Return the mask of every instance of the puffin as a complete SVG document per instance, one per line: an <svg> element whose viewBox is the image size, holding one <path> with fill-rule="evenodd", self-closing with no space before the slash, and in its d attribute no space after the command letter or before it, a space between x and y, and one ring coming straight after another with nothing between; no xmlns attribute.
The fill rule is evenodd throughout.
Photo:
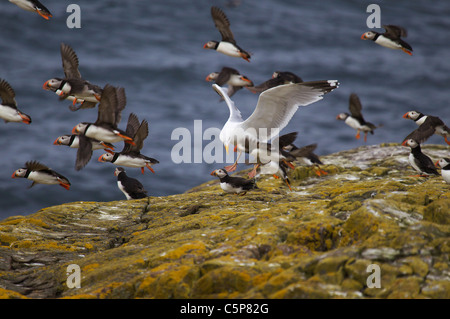
<svg viewBox="0 0 450 319"><path fill-rule="evenodd" d="M441 175L445 182L450 184L450 159L448 158L442 158L436 162L435 165L436 166L441 168Z"/></svg>
<svg viewBox="0 0 450 319"><path fill-rule="evenodd" d="M230 28L230 23L226 15L220 8L213 6L211 9L211 15L215 25L222 37L221 41L216 41L214 40L206 42L203 47L205 49L211 49L229 56L242 58L250 63L251 54L239 47L236 42L233 34Z"/></svg>
<svg viewBox="0 0 450 319"><path fill-rule="evenodd" d="M60 48L63 68L65 77L63 79L55 77L46 81L43 85L43 89L52 91L59 95L60 100L68 99L73 101L70 110L75 111L81 109L91 108L95 107L101 98L102 88L97 85L92 84L88 81L82 78L81 74L79 71L79 60L74 50L68 45L64 43L61 43ZM80 101L80 106L74 106Z"/></svg>
<svg viewBox="0 0 450 319"><path fill-rule="evenodd" d="M281 85L295 83L300 83L304 82L301 77L289 71L275 71L272 75L271 79L268 80L264 82L257 86L249 87L247 87L247 89L254 93L260 93L270 88Z"/></svg>
<svg viewBox="0 0 450 319"><path fill-rule="evenodd" d="M0 105L0 118L6 122L4 123L13 122L22 122L29 125L32 121L30 116L22 112L17 108L17 104L15 98L15 92L9 83L5 79L0 79L0 97L2 101Z"/></svg>
<svg viewBox="0 0 450 319"><path fill-rule="evenodd" d="M222 86L227 85L228 89L227 93L231 98L236 92L244 87L253 86L253 82L247 77L245 75L241 75L236 69L224 66L220 72L215 72L211 73L207 76L205 80L209 82L214 81L217 85Z"/></svg>
<svg viewBox="0 0 450 319"><path fill-rule="evenodd" d="M364 33L361 37L361 39L366 40L371 40L380 45L392 49L399 49L411 56L413 50L411 46L400 37L407 37L407 32L405 28L399 26L393 25L383 25L382 27L386 30L384 33L380 33L373 31L368 31Z"/></svg>
<svg viewBox="0 0 450 319"><path fill-rule="evenodd" d="M137 179L129 177L127 175L124 168L120 167L117 167L114 172L114 174L117 178L117 183L118 187L123 193L126 196L127 200L140 199L148 197L147 192L144 188L142 184Z"/></svg>
<svg viewBox="0 0 450 319"><path fill-rule="evenodd" d="M364 141L366 142L368 133L374 134L374 130L378 127L373 124L364 120L362 113L362 106L359 98L356 93L351 93L349 100L349 106L350 114L346 113L341 113L336 116L336 119L344 121L347 125L356 130L357 130L356 139L360 139L360 131L364 132Z"/></svg>
<svg viewBox="0 0 450 319"><path fill-rule="evenodd" d="M28 188L33 187L36 183L43 184L47 184L51 185L54 184L58 184L69 191L71 184L67 178L44 165L37 161L27 161L24 168L17 169L13 174L11 178L26 178L32 180L33 182Z"/></svg>
<svg viewBox="0 0 450 319"><path fill-rule="evenodd" d="M446 126L444 122L438 117L428 115L424 115L423 113L414 110L408 112L403 115L403 118L413 120L419 127L408 135L405 140L410 138L415 140L421 144L434 134L444 137L446 143L450 146L450 139L449 141L450 133L450 128Z"/></svg>
<svg viewBox="0 0 450 319"><path fill-rule="evenodd" d="M140 168L143 175L146 167L153 173L155 173L151 166L160 162L153 158L144 155L140 153L144 142L148 135L148 122L144 119L140 124L138 118L133 112L129 116L126 132L127 135L133 138L135 145L125 143L123 150L119 153L109 152L101 155L97 160L101 162L110 162L116 165L120 165L130 167L136 167Z"/></svg>
<svg viewBox="0 0 450 319"><path fill-rule="evenodd" d="M320 159L319 156L314 153L314 151L317 147L317 144L310 144L299 148L292 143L283 148L284 150L289 152L289 154L302 162L309 166L314 166L318 169L314 171L318 176L327 175L328 173L320 168L320 165L323 165L323 163Z"/></svg>
<svg viewBox="0 0 450 319"><path fill-rule="evenodd" d="M10 2L15 4L19 7L25 10L38 13L38 14L44 18L44 19L49 20L52 16L51 12L41 3L37 0L9 0Z"/></svg>
<svg viewBox="0 0 450 319"><path fill-rule="evenodd" d="M240 177L229 176L225 169L217 169L210 173L213 176L217 176L220 180L220 185L223 191L227 193L239 194L242 196L246 194L250 190L255 189L259 189L258 188L254 179L248 179Z"/></svg>
<svg viewBox="0 0 450 319"><path fill-rule="evenodd" d="M76 125L72 130L72 134L77 135L84 135L91 138L108 143L113 143L124 141L128 143L134 144L132 137L127 135L127 133L117 127L121 119L121 113L125 107L126 103L126 97L124 88L117 88L108 84L106 84L104 88L98 108L98 115L95 123L83 122Z"/></svg>
<svg viewBox="0 0 450 319"><path fill-rule="evenodd" d="M114 145L93 139L87 137L83 135L75 135L64 135L60 136L54 141L53 145L64 145L73 148L77 148L77 153L75 165L76 171L80 170L88 163L92 156L93 150L103 149L108 152L112 152L114 149Z"/></svg>
<svg viewBox="0 0 450 319"><path fill-rule="evenodd" d="M421 152L421 148L419 143L413 139L406 139L402 144L402 146L409 146L411 149L410 154L408 160L412 167L419 173L418 177L427 177L430 175L440 175L430 157Z"/></svg>

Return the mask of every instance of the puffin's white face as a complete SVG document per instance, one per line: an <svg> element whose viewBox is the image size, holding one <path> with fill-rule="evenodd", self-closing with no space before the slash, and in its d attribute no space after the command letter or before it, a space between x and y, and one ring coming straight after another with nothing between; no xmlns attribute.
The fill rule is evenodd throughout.
<svg viewBox="0 0 450 319"><path fill-rule="evenodd" d="M278 77L279 76L279 72L277 71L275 71L272 75L272 79L274 79Z"/></svg>
<svg viewBox="0 0 450 319"><path fill-rule="evenodd" d="M349 115L346 113L341 113L337 115L336 118L338 120L346 120Z"/></svg>
<svg viewBox="0 0 450 319"><path fill-rule="evenodd" d="M408 146L412 148L414 148L418 146L419 145L416 141L412 139L407 139L409 140L405 140L402 144L404 146Z"/></svg>
<svg viewBox="0 0 450 319"><path fill-rule="evenodd" d="M122 167L117 167L114 172L114 175L117 176L122 172L126 172L125 171Z"/></svg>
<svg viewBox="0 0 450 319"><path fill-rule="evenodd" d="M411 119L411 120L415 120L419 118L420 114L419 112L415 111L411 111L407 112L404 116L404 118Z"/></svg>
<svg viewBox="0 0 450 319"><path fill-rule="evenodd" d="M211 73L207 76L205 80L209 82L214 81L216 80L219 74L218 72L214 72L212 73Z"/></svg>
<svg viewBox="0 0 450 319"><path fill-rule="evenodd" d="M72 133L73 134L77 135L84 134L86 130L87 126L87 124L85 123L80 123L78 124L73 128Z"/></svg>
<svg viewBox="0 0 450 319"><path fill-rule="evenodd" d="M448 165L449 163L450 165L450 159L448 158L443 158L439 160L434 164L438 167L441 167L442 168Z"/></svg>
<svg viewBox="0 0 450 319"><path fill-rule="evenodd" d="M13 173L12 178L16 178L17 177L22 178L26 175L27 171L27 169L25 168L21 168L19 169L18 169Z"/></svg>
<svg viewBox="0 0 450 319"><path fill-rule="evenodd" d="M369 31L367 32L365 32L361 37L361 39L366 40L370 40L374 38L376 34L375 32Z"/></svg>
<svg viewBox="0 0 450 319"><path fill-rule="evenodd" d="M113 160L113 156L115 155L108 153L104 153L106 154L102 154L98 159L98 161L103 162L111 162Z"/></svg>
<svg viewBox="0 0 450 319"><path fill-rule="evenodd" d="M208 41L208 42L204 44L203 48L206 49L214 49L216 47L217 43L217 41Z"/></svg>
<svg viewBox="0 0 450 319"><path fill-rule="evenodd" d="M48 90L55 90L59 88L62 82L62 80L60 79L54 78L45 82L43 86L43 89Z"/></svg>
<svg viewBox="0 0 450 319"><path fill-rule="evenodd" d="M69 145L70 141L70 136L68 135L65 135L58 137L53 144L56 145Z"/></svg>
<svg viewBox="0 0 450 319"><path fill-rule="evenodd" d="M211 174L211 175L216 176L220 178L222 178L226 176L227 175L228 175L226 171L223 169L218 169L214 171Z"/></svg>

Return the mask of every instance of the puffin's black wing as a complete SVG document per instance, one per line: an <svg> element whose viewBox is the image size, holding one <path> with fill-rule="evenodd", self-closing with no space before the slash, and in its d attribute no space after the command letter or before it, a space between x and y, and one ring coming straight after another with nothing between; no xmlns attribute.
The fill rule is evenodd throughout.
<svg viewBox="0 0 450 319"><path fill-rule="evenodd" d="M79 147L77 151L77 154L75 168L77 171L82 169L90 160L92 156L93 152L92 147L92 140L84 135L80 134L79 137Z"/></svg>
<svg viewBox="0 0 450 319"><path fill-rule="evenodd" d="M69 45L62 43L61 44L60 49L61 53L63 70L66 78L69 79L73 78L74 79L80 79L82 78L80 73L78 69L79 67L79 61L77 56L75 52Z"/></svg>
<svg viewBox="0 0 450 319"><path fill-rule="evenodd" d="M358 96L356 93L352 93L350 96L349 101L349 109L352 117L356 118L357 119L363 124L365 123L365 121L362 115L361 109L362 111L362 105Z"/></svg>
<svg viewBox="0 0 450 319"><path fill-rule="evenodd" d="M228 67L223 67L217 78L215 82L217 85L222 86L226 83L227 83L230 78L231 75L234 74L239 75L239 72L235 69Z"/></svg>
<svg viewBox="0 0 450 319"><path fill-rule="evenodd" d="M219 31L222 37L222 41L226 41L235 44L235 40L230 28L230 23L227 17L223 11L220 8L212 6L214 7L211 7L211 15L216 27Z"/></svg>
<svg viewBox="0 0 450 319"><path fill-rule="evenodd" d="M0 96L2 100L2 104L10 106L16 108L17 102L16 104L15 97L15 92L8 82L7 81L2 79L0 82Z"/></svg>

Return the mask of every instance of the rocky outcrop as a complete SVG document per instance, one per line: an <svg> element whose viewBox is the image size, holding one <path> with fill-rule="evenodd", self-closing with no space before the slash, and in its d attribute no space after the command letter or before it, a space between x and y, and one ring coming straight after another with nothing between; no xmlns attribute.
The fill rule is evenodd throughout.
<svg viewBox="0 0 450 319"><path fill-rule="evenodd" d="M428 178L410 177L415 174L406 160L410 149L395 144L363 147L322 157L327 175L318 177L313 168L299 165L290 175L292 191L281 181L265 175L258 180L258 189L241 196L224 194L214 179L183 194L129 201L102 202L76 202L48 208L27 216L14 216L0 222L0 298L450 298L450 187L440 176ZM422 150L435 160L449 155L447 146L427 145ZM68 265L79 265L81 288L68 287Z"/></svg>

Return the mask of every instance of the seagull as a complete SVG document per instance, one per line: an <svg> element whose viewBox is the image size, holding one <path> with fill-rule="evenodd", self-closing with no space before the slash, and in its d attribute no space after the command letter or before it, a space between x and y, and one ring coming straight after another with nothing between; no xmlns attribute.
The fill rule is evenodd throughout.
<svg viewBox="0 0 450 319"><path fill-rule="evenodd" d="M258 101L253 113L244 121L239 110L227 94L225 89L215 84L212 85L213 89L226 101L230 114L220 133L219 138L223 144L228 154L230 145L236 148L234 149L239 151L238 158L232 166L236 166L239 158L243 151L250 153L254 150L258 143L266 143L276 137L281 130L287 125L297 110L299 106L306 106L322 99L324 94L328 93L337 88L339 83L335 80L326 80L322 81L315 81L283 85L266 90L259 95Z"/></svg>
<svg viewBox="0 0 450 319"><path fill-rule="evenodd" d="M366 40L371 40L380 45L392 49L400 49L409 55L412 55L413 50L411 46L400 37L407 37L407 31L402 27L394 25L383 25L382 27L386 30L383 34L373 31L369 31L364 33L361 37L361 39Z"/></svg>
<svg viewBox="0 0 450 319"><path fill-rule="evenodd" d="M48 9L41 3L37 0L10 0L8 1L15 4L19 7L25 10L33 12L36 12L45 19L48 20L52 15Z"/></svg>
<svg viewBox="0 0 450 319"><path fill-rule="evenodd" d="M209 41L203 45L203 49L211 49L229 56L236 57L241 57L250 63L250 54L238 46L235 40L232 32L230 28L230 23L227 17L223 11L220 8L212 6L211 9L211 15L216 27L219 31L222 37L222 41Z"/></svg>
<svg viewBox="0 0 450 319"><path fill-rule="evenodd" d="M61 43L60 48L63 68L65 76L65 79L57 78L53 78L46 81L43 85L43 89L52 91L59 95L60 99L68 99L73 101L73 105L69 108L73 111L81 109L92 108L100 101L102 90L98 85L95 85L82 78L81 74L79 71L79 60L74 50L68 44ZM74 105L78 103L82 103L78 108Z"/></svg>

